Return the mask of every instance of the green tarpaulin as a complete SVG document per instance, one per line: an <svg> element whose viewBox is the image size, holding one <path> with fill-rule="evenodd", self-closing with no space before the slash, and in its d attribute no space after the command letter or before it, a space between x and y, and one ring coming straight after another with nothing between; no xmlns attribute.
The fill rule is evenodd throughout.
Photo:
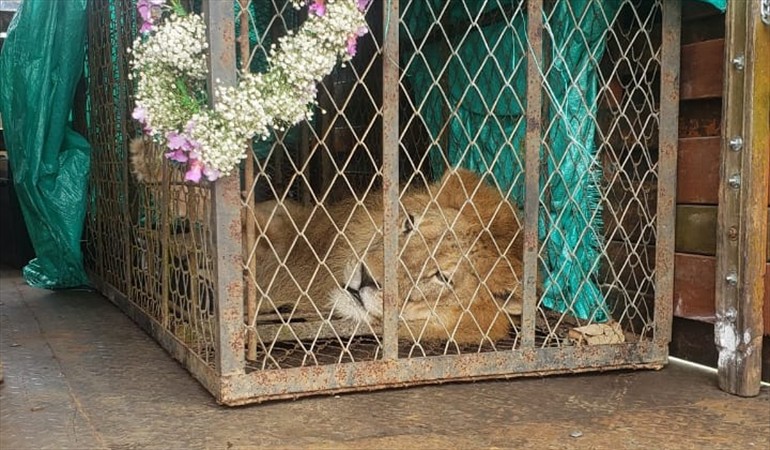
<svg viewBox="0 0 770 450"><path fill-rule="evenodd" d="M86 139L72 130L69 121L75 90L83 70L87 27L86 0L51 1L47 0L25 0L11 22L0 58L0 113L3 117L5 141L19 201L36 256L23 270L25 280L32 286L52 289L76 287L89 284L84 271L80 244L86 209L86 192L90 161L90 147Z"/></svg>

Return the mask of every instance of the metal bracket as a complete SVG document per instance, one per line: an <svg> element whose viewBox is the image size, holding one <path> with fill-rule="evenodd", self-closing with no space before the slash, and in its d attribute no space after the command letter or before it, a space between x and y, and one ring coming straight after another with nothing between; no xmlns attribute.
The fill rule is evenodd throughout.
<svg viewBox="0 0 770 450"><path fill-rule="evenodd" d="M766 25L770 25L770 0L761 0L760 5L760 17L762 22Z"/></svg>

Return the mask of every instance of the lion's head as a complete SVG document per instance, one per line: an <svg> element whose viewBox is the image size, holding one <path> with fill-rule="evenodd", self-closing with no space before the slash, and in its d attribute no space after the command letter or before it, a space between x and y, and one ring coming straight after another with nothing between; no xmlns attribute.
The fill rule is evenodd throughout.
<svg viewBox="0 0 770 450"><path fill-rule="evenodd" d="M401 198L398 280L399 337L423 341L452 340L460 344L478 344L487 340L495 341L507 336L511 325L511 317L521 315L522 291L519 281L522 271L519 225L512 207L496 189L486 184L474 173L464 170L454 170L426 190L407 191ZM383 312L384 255L382 234L377 232L372 218L382 217L381 203L378 196L358 212L354 211L348 223L343 244L333 246L330 261L342 270L337 275L339 285L330 295L332 307L337 314L374 325L381 320Z"/></svg>

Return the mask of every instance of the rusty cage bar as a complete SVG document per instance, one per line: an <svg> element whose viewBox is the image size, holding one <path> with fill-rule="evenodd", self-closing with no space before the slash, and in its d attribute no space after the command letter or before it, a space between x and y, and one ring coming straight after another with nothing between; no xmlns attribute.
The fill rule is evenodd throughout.
<svg viewBox="0 0 770 450"><path fill-rule="evenodd" d="M318 85L319 110L310 119L263 142L243 143L250 149L239 174L212 183L190 184L169 163L155 161L156 178L132 179L128 143L138 127L130 119L133 90L125 50L137 35L133 0L90 2L89 66L90 136L95 148L86 247L87 265L94 284L174 356L223 404L234 405L304 396L461 380L474 380L626 368L661 368L667 361L672 319L675 192L676 184L680 0L621 0L610 15L599 0L515 0L479 6L460 1L374 0L365 12L370 32L359 39L357 55ZM270 47L305 20L307 13L279 0L202 1L209 42L209 83L237 84L237 70L266 70ZM566 65L570 46L583 49L587 56L581 69ZM566 107L588 112L579 125L568 125ZM582 23L591 14L607 24L603 31ZM578 156L589 163L585 170L566 170ZM578 143L571 133L588 130L590 144ZM584 229L559 229L569 215ZM599 302L581 313L583 296ZM594 260L580 263L585 246ZM595 80L576 90L581 77ZM582 33L597 32L594 45ZM577 185L595 188L593 196Z"/></svg>

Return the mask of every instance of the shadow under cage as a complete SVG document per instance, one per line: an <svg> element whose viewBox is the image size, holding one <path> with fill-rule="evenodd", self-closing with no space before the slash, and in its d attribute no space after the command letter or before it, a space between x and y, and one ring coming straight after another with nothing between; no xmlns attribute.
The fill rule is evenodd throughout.
<svg viewBox="0 0 770 450"><path fill-rule="evenodd" d="M456 1L373 1L365 15L370 31L358 40L356 56L318 85L318 106L311 119L254 143L237 176L202 184L184 183L181 172L158 159L154 181L137 181L130 174L127 144L137 131L130 117L133 91L125 50L137 33L132 1L117 0L90 5L89 80L89 133L95 148L86 258L94 282L190 370L222 403L232 405L306 395L450 381L625 368L662 367L670 338L679 51L680 3L638 0L596 1L541 0L490 2ZM284 1L201 2L211 33L211 78L233 79L236 67L224 67L217 55L231 54L239 69L266 71L270 46L306 21L307 13Z"/></svg>

